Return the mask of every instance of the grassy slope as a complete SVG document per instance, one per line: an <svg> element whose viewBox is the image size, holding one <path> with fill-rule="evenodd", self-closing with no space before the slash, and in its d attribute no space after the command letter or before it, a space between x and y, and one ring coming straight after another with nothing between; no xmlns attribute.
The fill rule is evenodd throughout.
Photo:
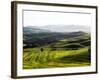
<svg viewBox="0 0 100 80"><path fill-rule="evenodd" d="M52 51L51 52L51 48L48 46L42 46L43 49L44 47L44 51L42 53L40 50L41 47L33 48L30 48L24 49L23 58L23 66L24 64L23 68L25 69L40 68L45 68L60 67L68 67L83 66L88 66L90 65L90 61L89 57L90 59L89 55L90 55L88 52L88 47L81 48L77 50L58 50L60 49Z"/></svg>

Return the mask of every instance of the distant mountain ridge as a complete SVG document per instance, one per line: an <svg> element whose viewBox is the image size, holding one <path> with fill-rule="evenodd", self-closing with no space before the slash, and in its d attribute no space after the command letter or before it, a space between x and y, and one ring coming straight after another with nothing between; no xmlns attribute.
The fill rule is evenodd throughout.
<svg viewBox="0 0 100 80"><path fill-rule="evenodd" d="M33 26L26 26L28 27L23 27L23 32L28 34L29 33L43 33L50 32L52 31L48 30L37 28Z"/></svg>
<svg viewBox="0 0 100 80"><path fill-rule="evenodd" d="M48 29L52 31L59 32L76 32L81 31L90 33L91 31L89 30L91 30L89 26L79 25L46 25L41 27L43 27L43 29Z"/></svg>
<svg viewBox="0 0 100 80"><path fill-rule="evenodd" d="M91 32L90 29L91 31L90 27L81 25L46 25L42 26L27 26L23 27L24 32L28 32L37 33L41 33L44 32L42 33L47 32L80 32L78 31L89 33Z"/></svg>

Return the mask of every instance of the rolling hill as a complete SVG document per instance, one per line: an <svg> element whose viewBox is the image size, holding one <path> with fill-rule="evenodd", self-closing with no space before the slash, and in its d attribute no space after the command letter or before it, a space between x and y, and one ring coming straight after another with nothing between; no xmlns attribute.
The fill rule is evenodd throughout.
<svg viewBox="0 0 100 80"><path fill-rule="evenodd" d="M91 40L90 33L89 33L82 31L65 32L61 31L57 31L49 30L45 28L46 29L35 27L23 27L23 44L24 42L23 49L23 69L29 69L46 68L63 67L75 67L86 66L90 66L91 64Z"/></svg>
<svg viewBox="0 0 100 80"><path fill-rule="evenodd" d="M39 29L35 27L24 27L23 30L23 42L26 46L30 47L28 46L33 47L34 47L50 44L55 43L61 40L65 39L70 40L85 39L86 38L87 40L90 36L90 34L85 32L80 31L76 32L55 32L48 30L44 29L40 29L39 27Z"/></svg>

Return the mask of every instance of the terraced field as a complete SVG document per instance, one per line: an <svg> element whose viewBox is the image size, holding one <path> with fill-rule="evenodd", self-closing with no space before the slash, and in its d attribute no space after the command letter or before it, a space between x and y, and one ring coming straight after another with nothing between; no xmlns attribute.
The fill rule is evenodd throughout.
<svg viewBox="0 0 100 80"><path fill-rule="evenodd" d="M62 67L75 67L86 66L90 66L91 64L90 55L91 57L90 48L90 39L75 39L71 40L63 39L56 42L57 43L52 43L47 45L43 45L38 47L24 48L23 53L23 69L27 69L42 68L47 68Z"/></svg>

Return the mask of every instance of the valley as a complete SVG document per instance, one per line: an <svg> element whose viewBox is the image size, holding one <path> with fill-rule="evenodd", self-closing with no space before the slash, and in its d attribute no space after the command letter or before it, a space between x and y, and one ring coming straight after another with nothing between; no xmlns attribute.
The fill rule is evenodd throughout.
<svg viewBox="0 0 100 80"><path fill-rule="evenodd" d="M32 69L37 68L35 69L42 68L48 68L65 67L75 67L86 66L90 66L91 64L91 39L90 35L92 34L85 32L81 31L67 32L54 32L49 30L33 28L29 27L24 27L23 32L24 30L23 37L23 69Z"/></svg>

